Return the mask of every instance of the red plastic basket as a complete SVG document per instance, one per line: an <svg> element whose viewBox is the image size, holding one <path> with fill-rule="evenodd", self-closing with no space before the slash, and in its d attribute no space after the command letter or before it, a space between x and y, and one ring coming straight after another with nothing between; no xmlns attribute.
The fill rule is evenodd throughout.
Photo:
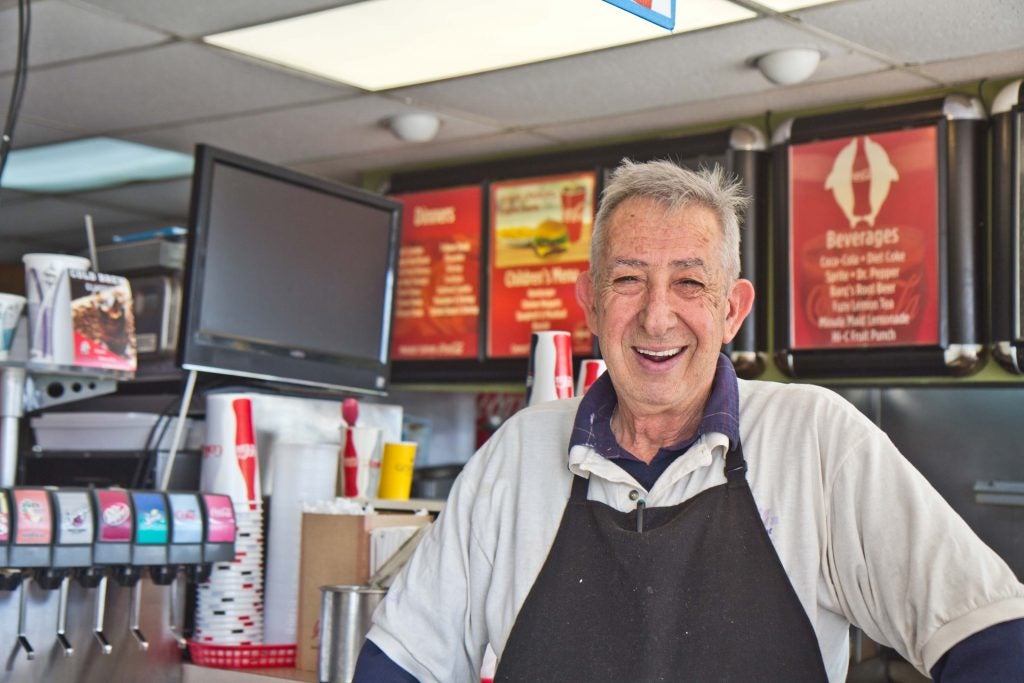
<svg viewBox="0 0 1024 683"><path fill-rule="evenodd" d="M193 664L210 667L239 669L248 668L294 667L296 659L296 645L218 645L206 644L190 640L188 644Z"/></svg>

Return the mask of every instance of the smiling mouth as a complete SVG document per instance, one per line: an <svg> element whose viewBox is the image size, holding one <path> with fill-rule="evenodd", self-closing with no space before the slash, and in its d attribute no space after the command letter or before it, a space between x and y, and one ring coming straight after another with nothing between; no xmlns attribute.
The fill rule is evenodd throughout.
<svg viewBox="0 0 1024 683"><path fill-rule="evenodd" d="M646 349L638 347L634 347L635 351L644 358L650 361L658 363L665 362L679 355L682 351L684 347L676 347L671 349L657 350Z"/></svg>

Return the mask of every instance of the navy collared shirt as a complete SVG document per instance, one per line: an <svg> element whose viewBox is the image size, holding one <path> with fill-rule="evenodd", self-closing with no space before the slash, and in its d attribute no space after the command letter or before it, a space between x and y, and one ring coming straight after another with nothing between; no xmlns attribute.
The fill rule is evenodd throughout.
<svg viewBox="0 0 1024 683"><path fill-rule="evenodd" d="M576 416L569 446L585 445L593 448L600 454L618 465L637 480L646 490L650 490L656 481L672 462L688 450L702 435L714 432L725 434L729 438L731 450L739 443L739 408L737 379L732 363L724 354L720 354L710 394L704 409L703 416L696 432L692 437L660 449L650 463L646 463L619 445L611 430L610 420L617 403L617 396L608 374L604 373L590 388L582 400Z"/></svg>

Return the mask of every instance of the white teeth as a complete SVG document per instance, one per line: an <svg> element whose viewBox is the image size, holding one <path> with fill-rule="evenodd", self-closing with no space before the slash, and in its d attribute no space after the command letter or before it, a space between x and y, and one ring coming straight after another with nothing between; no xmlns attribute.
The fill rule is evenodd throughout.
<svg viewBox="0 0 1024 683"><path fill-rule="evenodd" d="M637 348L637 352L647 356L658 357L669 357L678 354L681 350L681 346L673 349L658 351Z"/></svg>

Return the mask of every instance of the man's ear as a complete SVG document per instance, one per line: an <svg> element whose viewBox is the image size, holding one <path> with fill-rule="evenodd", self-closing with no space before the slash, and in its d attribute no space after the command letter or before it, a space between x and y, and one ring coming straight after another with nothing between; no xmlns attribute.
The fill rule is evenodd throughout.
<svg viewBox="0 0 1024 683"><path fill-rule="evenodd" d="M596 301L594 289L589 270L585 270L578 275L575 288L577 301L584 313L589 332L597 336Z"/></svg>
<svg viewBox="0 0 1024 683"><path fill-rule="evenodd" d="M723 344L731 342L739 330L740 326L751 310L755 296L753 284L749 280L743 279L737 279L733 285L728 298L729 309L724 324L724 333Z"/></svg>

